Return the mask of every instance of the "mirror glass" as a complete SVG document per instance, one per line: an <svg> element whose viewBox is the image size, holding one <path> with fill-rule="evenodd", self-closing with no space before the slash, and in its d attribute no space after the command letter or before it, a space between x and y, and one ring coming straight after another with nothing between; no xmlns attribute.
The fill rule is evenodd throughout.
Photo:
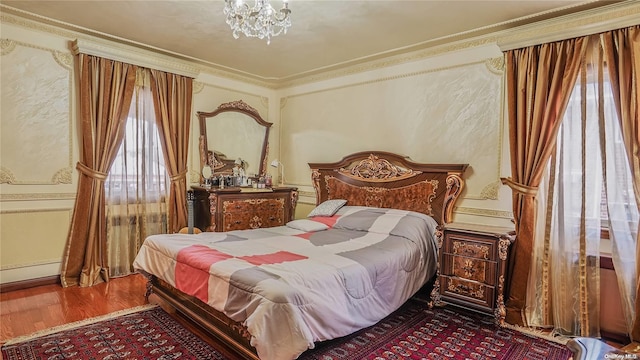
<svg viewBox="0 0 640 360"><path fill-rule="evenodd" d="M265 161L267 154L269 129L272 124L264 120L255 109L240 100L220 105L217 109L211 112L198 112L200 123L200 154L202 166L208 165L212 170L213 176L232 174L234 168L241 164L244 168L244 173L249 176L257 176L264 175L266 171Z"/></svg>

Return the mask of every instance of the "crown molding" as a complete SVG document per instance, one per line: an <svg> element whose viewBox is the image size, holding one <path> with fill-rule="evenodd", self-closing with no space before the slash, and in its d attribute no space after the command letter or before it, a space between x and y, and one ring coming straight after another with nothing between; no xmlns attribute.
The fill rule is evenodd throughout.
<svg viewBox="0 0 640 360"><path fill-rule="evenodd" d="M554 18L515 28L498 36L497 43L501 51L505 51L578 37L604 32L620 28L637 25L640 23L640 3L636 0L629 0L607 6L589 10L574 14Z"/></svg>
<svg viewBox="0 0 640 360"><path fill-rule="evenodd" d="M275 81L275 88L286 88L384 68L434 57L456 51L473 48L495 43L503 52L511 49L529 46L591 34L639 24L640 4L639 0L628 0L601 7L537 22L507 30L491 32L473 37L459 39L451 39L443 42L437 41L422 44L423 48L410 47L403 52L391 51L376 58L369 57L358 61L351 61L340 65L317 71L311 71L305 75L294 76L287 78L282 78Z"/></svg>
<svg viewBox="0 0 640 360"><path fill-rule="evenodd" d="M167 54L160 49L151 48L147 51L148 46L76 26L41 16L0 4L0 22L5 22L29 29L53 35L77 40L71 42L72 51L76 54L79 52L107 58L114 60L194 78L198 76L200 68L192 62L180 59L176 54Z"/></svg>
<svg viewBox="0 0 640 360"><path fill-rule="evenodd" d="M0 4L0 20L41 31L77 39L74 44L79 44L79 51L116 60L196 78L200 72L271 89L279 89L321 81L396 65L437 56L447 52L470 48L497 42L501 51L596 33L639 24L640 4L637 0L628 0L570 15L540 21L508 30L489 32L472 37L458 35L405 48L392 50L375 56L351 61L289 77L266 79L252 74L242 73L229 68L157 49L123 39L91 31L35 15ZM10 17L10 13L20 18Z"/></svg>
<svg viewBox="0 0 640 360"><path fill-rule="evenodd" d="M199 69L195 66L185 62L179 61L174 58L128 45L100 42L86 39L77 39L72 42L72 50L75 55L82 53L140 66L168 72L193 78L197 77L199 73Z"/></svg>

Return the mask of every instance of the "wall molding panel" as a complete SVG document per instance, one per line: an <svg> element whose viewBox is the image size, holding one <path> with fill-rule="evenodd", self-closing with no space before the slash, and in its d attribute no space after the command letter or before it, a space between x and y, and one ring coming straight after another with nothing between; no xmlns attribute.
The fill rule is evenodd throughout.
<svg viewBox="0 0 640 360"><path fill-rule="evenodd" d="M0 44L2 51L2 82L0 86L3 95L2 118L3 125L2 140L2 152L6 153L12 149L20 148L24 150L19 158L3 158L0 170L0 183L15 185L48 185L71 184L73 149L72 137L73 71L72 56L59 51L8 39L1 39Z"/></svg>
<svg viewBox="0 0 640 360"><path fill-rule="evenodd" d="M0 253L0 282L4 283L55 275L59 273L60 264L69 229L69 223L73 213L73 207L25 208L23 203L20 209L9 209L3 208L0 212L0 218L2 222L0 233L2 240L2 253ZM26 246L29 251L24 251Z"/></svg>
<svg viewBox="0 0 640 360"><path fill-rule="evenodd" d="M0 202L13 201L42 201L65 200L75 200L76 196L76 193L6 193L2 192L4 193L0 193Z"/></svg>
<svg viewBox="0 0 640 360"><path fill-rule="evenodd" d="M58 212L68 212L70 217L72 214L74 208L40 208L38 209L20 209L4 210L0 210L0 215L11 214L35 214L39 213Z"/></svg>
<svg viewBox="0 0 640 360"><path fill-rule="evenodd" d="M287 174L288 184L309 186L310 182L301 182L301 164L283 154L291 154L294 147L298 152L308 144L305 140L295 144L289 142L308 132L320 132L327 136L331 134L331 130L318 124L333 118L342 116L353 122L360 115L358 110L345 114L327 111L324 120L317 118L299 129L294 129L296 123L305 122L304 117L299 111L289 109L300 103L324 103L343 108L363 106L358 101L359 94L374 93L366 88L380 89L377 93L388 91L392 93L401 86L394 83L401 82L428 97L447 90L448 85L455 80L467 81L477 75L475 82L470 82L468 88L477 93L463 94L465 90L452 88L449 93L452 99L444 99L443 96L432 98L435 103L427 105L410 93L398 100L399 107L419 109L416 115L424 120L411 119L412 114L403 114L404 109L398 109L399 123L415 129L429 129L423 122L432 122L434 127L447 133L448 127L438 123L442 121L448 122L452 129L459 130L458 136L468 136L473 130L462 130L466 127L477 129L481 135L475 141L484 144L482 156L490 161L471 162L470 177L467 181L467 189L463 195L463 199L481 200L497 200L500 186L501 160L503 156L503 139L504 123L502 119L502 97L485 97L484 109L472 109L459 106L464 96L477 96L480 92L486 95L489 89L485 88L487 81L493 81L492 91L499 94L501 90L504 66L503 57L495 57L449 66L437 67L391 75L378 76L365 80L343 83L293 94L281 98L280 103L281 112L280 143L285 164L293 162L298 169L295 175ZM362 125L349 131L362 134L349 143L358 151L371 150L360 143L376 141L361 137L367 132ZM409 145L395 142L391 139L380 144L391 148L386 150L396 152ZM339 103L340 95L350 89L349 96L357 98L344 106ZM427 162L431 159L418 159L415 152L401 152L411 157L413 161ZM436 152L437 161L454 162L467 161L438 156ZM370 118L378 124L385 126L385 121L392 122L397 119ZM440 113L432 108L442 108L452 106L452 110ZM386 99L372 100L372 108L376 103L387 101ZM480 118L472 118L473 113L482 114ZM446 144L442 144L445 155L447 154ZM434 81L439 81L437 88L433 87ZM306 108L304 104L297 106L302 109ZM399 131L397 136L402 136L403 132ZM305 117L315 117L314 113ZM453 142L454 146L458 143L459 139ZM393 117L392 113L383 116ZM425 151L428 155L434 151ZM386 109L379 109L383 114ZM416 144L425 143L417 140ZM450 153L456 149L448 149Z"/></svg>
<svg viewBox="0 0 640 360"><path fill-rule="evenodd" d="M482 208L462 207L456 207L454 210L455 213L462 214L496 218L509 219L509 220L513 219L513 212L499 210Z"/></svg>

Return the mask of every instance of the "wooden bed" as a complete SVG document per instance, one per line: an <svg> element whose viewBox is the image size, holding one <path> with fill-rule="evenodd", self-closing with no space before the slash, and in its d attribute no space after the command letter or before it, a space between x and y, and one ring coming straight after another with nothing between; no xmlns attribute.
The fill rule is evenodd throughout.
<svg viewBox="0 0 640 360"><path fill-rule="evenodd" d="M463 174L468 164L422 164L413 162L402 156L386 152L369 151L352 154L335 163L310 163L313 185L316 192L316 203L319 204L330 199L347 199L349 205L358 205L416 211L431 216L441 225L451 222L454 205L464 186ZM243 325L230 319L198 299L183 293L157 277L149 275L146 297L154 294L215 337L229 346L245 359L258 359L255 349L250 345L251 336Z"/></svg>

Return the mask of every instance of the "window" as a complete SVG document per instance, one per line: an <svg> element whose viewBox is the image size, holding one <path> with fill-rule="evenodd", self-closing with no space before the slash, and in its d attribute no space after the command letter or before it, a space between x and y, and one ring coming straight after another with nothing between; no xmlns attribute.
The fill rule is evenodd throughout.
<svg viewBox="0 0 640 360"><path fill-rule="evenodd" d="M569 178L562 179L570 186L565 185L565 190L575 192L574 200L580 198L577 192L582 191L581 185L583 172L586 176L585 187L586 191L585 210L586 222L593 227L587 229L600 234L601 238L608 239L610 220L619 221L620 219L610 219L611 206L620 205L626 209L625 218L629 221L634 221L630 207L635 207L633 192L631 177L618 119L607 73L604 71L603 100L599 103L597 82L590 76L585 77L589 85L582 91L580 79L573 91L561 125L557 157L571 174ZM571 211L572 217L580 218L582 209L578 206ZM605 124L600 123L600 103ZM607 166L606 172L602 166ZM581 101L585 96L585 103ZM561 146L566 146L563 151Z"/></svg>
<svg viewBox="0 0 640 360"><path fill-rule="evenodd" d="M167 191L167 174L154 112L149 88L137 88L136 97L132 103L126 125L125 137L112 166L106 184L107 196L112 202L139 202L140 196L149 201L164 198Z"/></svg>

